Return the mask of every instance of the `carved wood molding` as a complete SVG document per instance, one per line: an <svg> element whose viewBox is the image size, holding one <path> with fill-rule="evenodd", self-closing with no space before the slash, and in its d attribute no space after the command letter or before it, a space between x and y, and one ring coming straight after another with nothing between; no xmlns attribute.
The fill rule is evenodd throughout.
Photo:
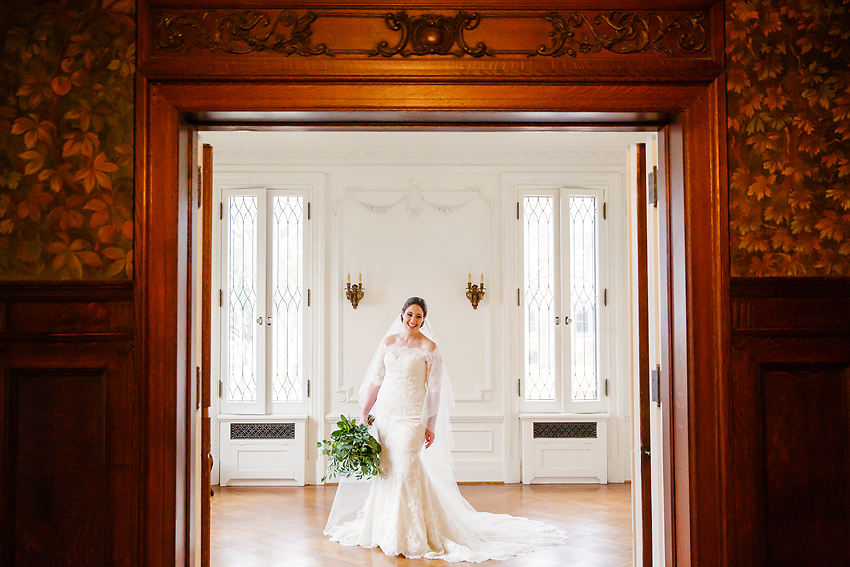
<svg viewBox="0 0 850 567"><path fill-rule="evenodd" d="M384 40L380 41L376 49L368 54L372 56L391 57L398 54L404 57L428 55L452 55L458 57L469 55L476 58L496 55L481 41L475 47L469 46L464 37L463 31L476 29L480 21L480 15L476 13L459 12L452 18L439 15L422 15L411 17L403 10L396 13L390 13L385 16L387 26L390 30L402 32L399 41L392 47ZM452 50L452 45L457 45L458 49Z"/></svg>
<svg viewBox="0 0 850 567"><path fill-rule="evenodd" d="M552 23L552 47L541 46L532 55L556 57L566 55L575 58L580 54L596 53L604 51L619 55L645 53L656 51L674 55L674 44L682 54L699 54L706 51L707 32L705 27L706 13L699 13L678 17L665 16L654 12L643 14L631 12L614 11L597 13L591 21L585 13L571 12L565 18L562 14L554 12L545 16L546 21Z"/></svg>
<svg viewBox="0 0 850 567"><path fill-rule="evenodd" d="M152 49L159 55L183 55L196 51L234 55L261 54L272 56L375 58L461 57L508 59L583 57L604 54L609 56L657 54L680 58L704 58L708 54L709 16L708 11L593 10L566 12L470 12L461 10L453 14L409 14L404 10L389 12L378 10L347 11L343 10L298 11L274 9L229 10L225 9L170 9L153 11L151 22ZM384 23L383 30L396 33L384 39L377 22Z"/></svg>
<svg viewBox="0 0 850 567"><path fill-rule="evenodd" d="M295 54L306 57L317 55L331 55L324 44L310 45L311 27L317 16L310 11L300 17L291 11L263 12L254 9L236 12L205 12L201 14L176 14L158 13L155 18L156 26L153 36L156 40L156 49L171 52L202 50L240 55L256 52L267 52L289 56Z"/></svg>

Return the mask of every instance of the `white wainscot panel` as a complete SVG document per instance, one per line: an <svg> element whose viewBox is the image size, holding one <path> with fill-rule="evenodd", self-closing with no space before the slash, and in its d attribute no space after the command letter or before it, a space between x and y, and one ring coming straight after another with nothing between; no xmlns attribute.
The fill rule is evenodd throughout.
<svg viewBox="0 0 850 567"><path fill-rule="evenodd" d="M219 419L219 428L221 441L220 464L221 478L219 484L229 486L303 486L305 482L306 428L306 417L250 416L221 415ZM293 433L289 438L264 438L264 428L278 427L282 424L291 424ZM239 427L255 428L257 434L251 434L249 438L240 438L239 434L233 435L233 424Z"/></svg>
<svg viewBox="0 0 850 567"><path fill-rule="evenodd" d="M567 415L521 415L522 427L522 482L526 484L537 483L607 483L607 449L608 439L607 430L608 414L569 414ZM538 429L535 435L535 423Z"/></svg>
<svg viewBox="0 0 850 567"><path fill-rule="evenodd" d="M493 433L492 429L475 429L473 430L465 430L453 431L454 443L454 452L493 452Z"/></svg>
<svg viewBox="0 0 850 567"><path fill-rule="evenodd" d="M505 478L505 471L503 445L503 417L483 418L461 417L452 417L453 451L454 467L456 478L460 482L503 482Z"/></svg>

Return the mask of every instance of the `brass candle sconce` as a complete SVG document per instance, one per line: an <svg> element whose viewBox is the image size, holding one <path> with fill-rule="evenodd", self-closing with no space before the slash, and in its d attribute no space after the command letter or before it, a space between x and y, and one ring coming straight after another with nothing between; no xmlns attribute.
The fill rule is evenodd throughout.
<svg viewBox="0 0 850 567"><path fill-rule="evenodd" d="M346 298L352 305L353 309L357 309L359 302L363 299L364 295L362 280L362 272L359 276L359 283L352 285L350 281L350 274L348 274L348 279L345 290Z"/></svg>
<svg viewBox="0 0 850 567"><path fill-rule="evenodd" d="M473 285L471 282L471 274L470 272L467 288L466 296L470 302L473 308L477 310L478 305L485 295L485 290L483 274L481 276L481 280L480 285Z"/></svg>

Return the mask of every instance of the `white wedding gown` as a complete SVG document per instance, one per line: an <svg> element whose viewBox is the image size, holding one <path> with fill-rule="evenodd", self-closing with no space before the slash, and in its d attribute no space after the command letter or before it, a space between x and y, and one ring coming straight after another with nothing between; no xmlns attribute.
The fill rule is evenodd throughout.
<svg viewBox="0 0 850 567"><path fill-rule="evenodd" d="M371 431L381 444L381 469L385 476L373 478L365 504L357 513L356 519L326 528L325 532L331 539L344 545L381 548L386 555L473 562L500 559L558 544L565 539L564 533L555 527L524 518L476 511L461 495L452 476L450 482L434 482L419 453L432 449L424 449L425 425L421 420L429 371L434 365L435 353L416 348L389 346L383 347L383 380L372 413L376 418Z"/></svg>

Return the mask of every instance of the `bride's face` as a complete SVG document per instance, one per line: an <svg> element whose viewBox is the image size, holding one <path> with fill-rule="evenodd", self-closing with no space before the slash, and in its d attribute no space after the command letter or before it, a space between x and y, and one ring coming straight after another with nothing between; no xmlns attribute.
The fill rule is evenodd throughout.
<svg viewBox="0 0 850 567"><path fill-rule="evenodd" d="M403 312L403 322L407 327L409 329L413 331L419 329L424 322L424 313L420 305L412 304Z"/></svg>

